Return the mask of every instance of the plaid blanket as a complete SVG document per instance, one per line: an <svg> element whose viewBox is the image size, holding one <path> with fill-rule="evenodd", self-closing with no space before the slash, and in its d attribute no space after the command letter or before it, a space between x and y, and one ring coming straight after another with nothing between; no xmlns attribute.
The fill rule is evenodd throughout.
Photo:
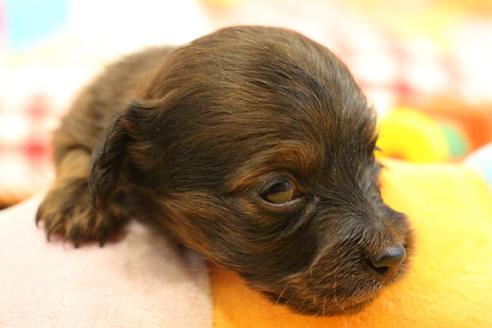
<svg viewBox="0 0 492 328"><path fill-rule="evenodd" d="M49 139L50 132L56 124L57 118L50 106L49 99L46 95L33 95L30 99L26 99L26 103L21 110L13 112L4 112L0 114L0 173L0 206L5 206L21 200L46 186L53 174L51 159L51 151Z"/></svg>
<svg viewBox="0 0 492 328"><path fill-rule="evenodd" d="M451 95L456 98L484 102L492 102L492 94L489 89L492 84L492 72L487 73L483 68L489 66L492 43L478 43L478 40L492 40L492 22L467 24L459 38L468 40L477 47L457 48L450 52L427 40L407 40L396 37L373 22L356 18L346 12L336 12L329 15L330 24L306 24L305 20L296 25L286 18L294 16L292 12L285 17L286 26L295 28L328 46L345 61L370 99L382 115L396 105L417 103L433 97ZM56 39L24 52L0 57L0 137L0 207L15 203L48 186L54 174L51 161L50 134L57 125L60 117L66 112L75 93L103 64L109 57L107 53L94 53L98 47L88 47L68 33ZM234 23L251 23L238 20Z"/></svg>

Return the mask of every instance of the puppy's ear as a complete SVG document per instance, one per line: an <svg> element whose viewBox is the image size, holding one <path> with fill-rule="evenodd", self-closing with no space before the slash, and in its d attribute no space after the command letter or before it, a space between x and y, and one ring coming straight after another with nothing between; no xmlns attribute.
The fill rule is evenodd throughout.
<svg viewBox="0 0 492 328"><path fill-rule="evenodd" d="M127 155L127 148L129 140L129 136L124 127L125 113L115 119L107 129L105 137L103 141L97 145L93 152L92 160L89 177L89 192L92 199L92 203L96 210L99 210L106 207L107 203L117 186Z"/></svg>
<svg viewBox="0 0 492 328"><path fill-rule="evenodd" d="M93 153L88 183L93 206L98 211L106 208L112 196L119 188L125 169L128 164L129 154L129 148L140 141L142 135L148 128L149 121L155 112L155 108L133 101L129 106L125 112L115 118L107 129L104 139L98 144Z"/></svg>

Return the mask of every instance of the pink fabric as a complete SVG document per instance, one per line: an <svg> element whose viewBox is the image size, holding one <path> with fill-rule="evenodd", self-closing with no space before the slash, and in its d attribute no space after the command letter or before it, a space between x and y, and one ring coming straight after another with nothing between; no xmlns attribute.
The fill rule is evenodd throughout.
<svg viewBox="0 0 492 328"><path fill-rule="evenodd" d="M78 249L60 241L46 242L43 230L34 226L34 214L41 198L38 196L13 208L0 212L0 327L211 327L211 303L207 267L198 255L181 249L141 224L132 222L128 225L119 241L109 243L102 248L95 244L85 245Z"/></svg>

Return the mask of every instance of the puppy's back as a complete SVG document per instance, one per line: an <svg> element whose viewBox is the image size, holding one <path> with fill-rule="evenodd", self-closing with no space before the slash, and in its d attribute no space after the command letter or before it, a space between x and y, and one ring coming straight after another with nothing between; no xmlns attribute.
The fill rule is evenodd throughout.
<svg viewBox="0 0 492 328"><path fill-rule="evenodd" d="M107 66L105 70L101 73L79 92L67 114L62 120L60 126L54 135L53 141L56 164L70 149L82 147L90 152L102 138L105 130L115 116L125 110L129 101L139 97L141 92L157 72L167 56L174 49L171 47L153 47L127 56Z"/></svg>

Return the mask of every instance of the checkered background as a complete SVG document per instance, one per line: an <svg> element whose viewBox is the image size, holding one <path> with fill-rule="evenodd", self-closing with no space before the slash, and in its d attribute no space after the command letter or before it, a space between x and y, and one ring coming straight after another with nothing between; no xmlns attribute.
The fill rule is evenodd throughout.
<svg viewBox="0 0 492 328"><path fill-rule="evenodd" d="M89 80L111 56L109 52L95 53L96 47L88 47L69 33L30 49L6 55L0 55L0 206L10 205L48 187L54 176L51 160L50 134L56 127L60 118L67 109L77 89ZM353 15L342 11L331 15L330 24L307 24L303 22L284 24L299 30L328 46L346 62L370 99L383 115L397 104L404 104L410 99L449 95L468 101L492 103L491 80L492 72L487 72L484 67L492 67L489 62L492 57L492 43L477 43L475 48L462 49L456 45L453 52L427 40L409 40L397 38L370 21L354 19ZM461 29L460 38L468 40L492 40L492 23L467 22L466 27ZM225 21L214 22L212 18L212 23L197 34L203 34L216 27L230 22ZM0 40L4 38L0 19ZM477 56L478 46L483 56ZM235 23L244 23L238 19Z"/></svg>

